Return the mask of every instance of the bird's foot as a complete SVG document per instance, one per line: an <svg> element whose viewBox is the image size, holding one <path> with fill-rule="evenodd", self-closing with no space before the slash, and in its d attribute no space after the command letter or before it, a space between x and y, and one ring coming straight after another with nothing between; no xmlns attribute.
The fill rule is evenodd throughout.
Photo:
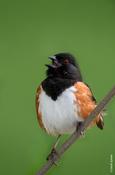
<svg viewBox="0 0 115 175"><path fill-rule="evenodd" d="M83 122L78 122L76 128L76 132L78 132L81 127ZM83 137L85 137L85 131L80 131L80 135Z"/></svg>
<svg viewBox="0 0 115 175"><path fill-rule="evenodd" d="M47 157L46 160L48 161L49 160L53 160L54 165L58 166L57 165L57 163L55 159L57 155L58 157L59 155L57 151L55 148L53 148L50 153Z"/></svg>

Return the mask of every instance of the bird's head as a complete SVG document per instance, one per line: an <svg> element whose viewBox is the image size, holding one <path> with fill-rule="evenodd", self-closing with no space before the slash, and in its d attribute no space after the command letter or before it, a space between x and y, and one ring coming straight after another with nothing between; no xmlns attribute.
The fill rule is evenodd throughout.
<svg viewBox="0 0 115 175"><path fill-rule="evenodd" d="M74 56L69 53L60 53L58 54L53 55L55 56L50 56L49 58L52 62L52 64L46 64L47 68L48 66L47 75L48 77L52 77L55 78L55 77L66 79L73 79L78 81L82 81L82 79L80 71L79 66L74 57Z"/></svg>

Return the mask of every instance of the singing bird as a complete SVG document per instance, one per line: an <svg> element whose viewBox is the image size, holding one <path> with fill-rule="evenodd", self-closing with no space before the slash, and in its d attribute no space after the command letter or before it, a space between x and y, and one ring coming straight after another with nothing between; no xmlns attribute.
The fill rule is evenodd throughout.
<svg viewBox="0 0 115 175"><path fill-rule="evenodd" d="M78 62L77 62L75 58L72 54L68 53L59 53L49 57L50 61L51 59L51 64L46 64L47 68L46 75L46 79L42 81L40 85L37 89L36 96L36 109L38 121L41 128L45 130L48 134L59 137L64 134L70 134L74 132L79 127L81 123L85 121L85 120L94 109L96 106L96 100L92 93L92 92L88 85L83 81ZM100 113L93 121L90 125L91 126L95 125L96 124L98 128L103 129L104 124L103 119L103 113ZM53 152L57 144L57 141L52 150Z"/></svg>

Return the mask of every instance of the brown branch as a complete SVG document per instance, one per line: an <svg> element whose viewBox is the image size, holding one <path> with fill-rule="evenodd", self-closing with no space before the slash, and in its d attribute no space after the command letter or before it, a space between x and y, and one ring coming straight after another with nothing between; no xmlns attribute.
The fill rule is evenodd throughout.
<svg viewBox="0 0 115 175"><path fill-rule="evenodd" d="M53 166L54 162L58 160L65 151L81 136L81 132L84 132L95 117L96 116L101 112L110 101L115 95L115 85L101 101L97 106L91 113L87 119L86 119L78 130L78 131L73 133L62 145L59 149L58 152L58 154L54 154L53 158L47 161L45 165L43 165L43 166L36 175L43 175Z"/></svg>

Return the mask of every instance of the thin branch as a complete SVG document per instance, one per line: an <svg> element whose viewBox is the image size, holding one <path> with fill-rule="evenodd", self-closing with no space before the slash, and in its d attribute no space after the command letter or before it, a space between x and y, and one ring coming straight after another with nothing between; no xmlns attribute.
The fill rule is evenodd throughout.
<svg viewBox="0 0 115 175"><path fill-rule="evenodd" d="M43 166L36 175L43 175L53 166L54 162L56 162L59 158L60 160L61 155L73 144L76 140L78 140L81 135L81 133L85 131L89 125L93 120L105 107L115 95L115 85L101 101L97 106L91 113L87 119L86 119L78 130L78 131L73 133L61 146L58 150L58 154L54 154L53 158L48 160L44 166L43 164Z"/></svg>

